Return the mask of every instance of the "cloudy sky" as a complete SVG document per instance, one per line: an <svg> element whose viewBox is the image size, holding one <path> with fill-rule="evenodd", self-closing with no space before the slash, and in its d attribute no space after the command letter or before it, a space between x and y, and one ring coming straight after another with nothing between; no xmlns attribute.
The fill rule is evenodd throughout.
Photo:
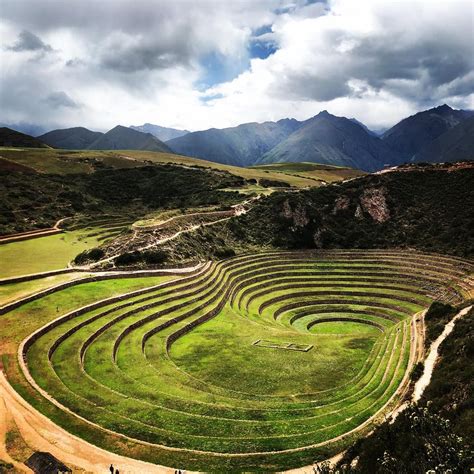
<svg viewBox="0 0 474 474"><path fill-rule="evenodd" d="M403 117L443 102L457 108L474 108L474 3L469 0L331 0L327 1L295 0L0 0L0 123L37 123L47 128L81 126L104 131L117 124L129 125L149 122L165 126L195 130L291 117L305 119L325 109L334 114L355 117L373 128L389 127Z"/></svg>

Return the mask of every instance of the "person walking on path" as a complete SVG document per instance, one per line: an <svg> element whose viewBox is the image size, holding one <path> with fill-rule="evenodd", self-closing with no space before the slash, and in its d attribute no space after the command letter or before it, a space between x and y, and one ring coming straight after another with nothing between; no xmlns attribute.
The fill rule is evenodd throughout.
<svg viewBox="0 0 474 474"><path fill-rule="evenodd" d="M109 468L110 473L113 474L114 474L114 468L112 463Z"/></svg>

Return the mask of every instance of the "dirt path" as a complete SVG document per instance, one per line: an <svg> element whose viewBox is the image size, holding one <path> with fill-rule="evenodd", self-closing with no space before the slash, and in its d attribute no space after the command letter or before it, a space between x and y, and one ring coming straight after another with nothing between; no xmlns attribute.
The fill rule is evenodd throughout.
<svg viewBox="0 0 474 474"><path fill-rule="evenodd" d="M156 474L173 473L174 469L148 463L108 452L89 443L65 431L35 409L20 397L9 384L2 371L0 373L0 458L12 462L11 458L6 451L5 442L6 419L9 415L14 421L23 439L28 446L37 451L44 451L49 452L63 462L86 472L99 473L108 473L111 462L122 473L145 473ZM31 472L26 466L16 463L16 466L20 472Z"/></svg>
<svg viewBox="0 0 474 474"><path fill-rule="evenodd" d="M431 344L429 353L425 361L423 374L417 382L416 382L412 398L413 402L419 401L424 392L424 391L430 382L433 370L436 364L438 357L438 351L441 344L452 331L457 320L467 314L473 306L468 306L457 313L446 325L441 335Z"/></svg>
<svg viewBox="0 0 474 474"><path fill-rule="evenodd" d="M200 223L181 230L169 236L155 240L149 244L138 248L136 250L141 252L175 239L181 235L186 233L190 233L202 227L206 227L226 221L236 216L239 216L248 212L246 206L256 200L260 199L260 195L246 200L240 203L231 206L233 213L229 216L218 220ZM169 222L173 222L176 218L180 218L192 216L196 216L201 214L205 215L214 214L221 211L212 212L194 213L181 216L174 216L156 226L158 228L163 226ZM98 261L86 267L80 267L83 268L95 268L105 263L109 263L119 256L121 254L114 254L114 255ZM137 232L144 229L135 228L132 240L134 240Z"/></svg>

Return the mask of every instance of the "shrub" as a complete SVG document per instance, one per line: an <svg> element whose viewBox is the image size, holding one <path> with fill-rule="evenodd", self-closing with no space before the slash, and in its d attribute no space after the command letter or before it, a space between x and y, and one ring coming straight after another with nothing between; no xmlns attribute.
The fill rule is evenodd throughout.
<svg viewBox="0 0 474 474"><path fill-rule="evenodd" d="M80 265L85 263L89 261L93 261L95 262L99 260L104 257L105 253L102 249L98 248L92 248L94 249L86 250L77 255L74 260L74 263Z"/></svg>
<svg viewBox="0 0 474 474"><path fill-rule="evenodd" d="M216 249L214 252L214 256L219 259L229 258L234 256L236 255L235 250L229 247L221 247L223 248Z"/></svg>
<svg viewBox="0 0 474 474"><path fill-rule="evenodd" d="M262 178L264 179L260 179L259 182L260 186L265 187L290 187L290 185L286 182L274 180L266 179Z"/></svg>
<svg viewBox="0 0 474 474"><path fill-rule="evenodd" d="M119 266L122 266L131 265L140 261L142 257L141 252L137 251L133 251L135 252L126 252L122 254L115 258L114 263Z"/></svg>
<svg viewBox="0 0 474 474"><path fill-rule="evenodd" d="M148 264L154 264L154 265L163 263L167 260L168 256L166 252L162 250L150 250L143 252L142 257L144 261Z"/></svg>
<svg viewBox="0 0 474 474"><path fill-rule="evenodd" d="M423 362L419 361L413 368L411 374L411 379L414 383L415 382L422 376L424 370L424 366Z"/></svg>

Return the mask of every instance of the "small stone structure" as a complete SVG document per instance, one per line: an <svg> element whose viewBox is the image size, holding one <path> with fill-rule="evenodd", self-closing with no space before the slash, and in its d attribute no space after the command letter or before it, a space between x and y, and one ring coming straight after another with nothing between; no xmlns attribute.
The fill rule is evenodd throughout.
<svg viewBox="0 0 474 474"><path fill-rule="evenodd" d="M51 454L47 452L36 452L24 463L37 474L55 474L70 473L73 471L65 465Z"/></svg>

